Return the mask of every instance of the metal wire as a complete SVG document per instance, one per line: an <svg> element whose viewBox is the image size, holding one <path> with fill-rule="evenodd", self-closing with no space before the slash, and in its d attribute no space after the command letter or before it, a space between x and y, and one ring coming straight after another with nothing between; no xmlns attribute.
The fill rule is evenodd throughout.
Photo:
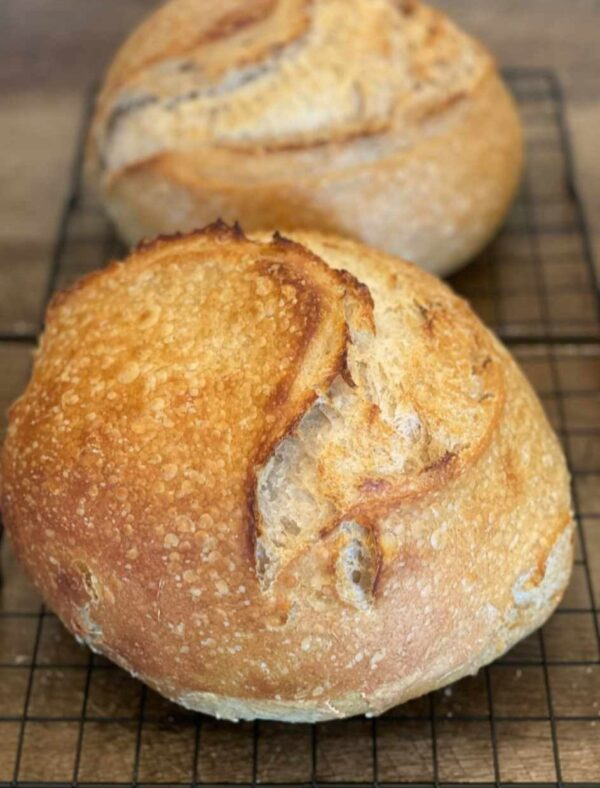
<svg viewBox="0 0 600 788"><path fill-rule="evenodd" d="M562 605L553 622L472 680L394 709L377 719L279 729L275 723L261 722L236 728L172 706L162 707L144 686L102 695L108 676L118 683L121 671L100 657L76 653L67 636L63 641L55 616L37 602L9 605L0 590L0 786L165 785L321 786L435 786L474 783L487 786L600 785L600 754L597 773L574 762L564 731L576 729L589 736L589 751L600 753L596 731L600 712L592 703L571 709L557 693L556 676L564 675L597 677L600 670L600 629L585 520L600 528L600 506L589 492L589 480L600 481L592 444L600 432L598 423L573 422L572 401L597 402L598 388L585 390L561 371L563 364L600 365L600 297L589 232L577 189L560 85L552 71L519 69L505 73L522 111L528 140L528 163L524 183L504 231L476 262L452 278L452 283L513 350L525 366L538 369L546 381L540 395L554 417L573 475L580 555L575 564L581 578L573 603ZM122 252L100 209L84 188L81 175L84 139L92 103L87 102L67 200L48 271L46 296ZM540 751L530 763L511 760L510 749L518 746L517 738L504 738L513 725L540 732L534 744ZM37 332L21 332L18 327L0 325L0 343L34 344ZM518 686L519 675L534 679L539 690L529 694ZM157 726L162 743L153 749L146 735ZM506 691L506 678L515 677L515 686ZM24 644L22 654L12 639Z"/></svg>

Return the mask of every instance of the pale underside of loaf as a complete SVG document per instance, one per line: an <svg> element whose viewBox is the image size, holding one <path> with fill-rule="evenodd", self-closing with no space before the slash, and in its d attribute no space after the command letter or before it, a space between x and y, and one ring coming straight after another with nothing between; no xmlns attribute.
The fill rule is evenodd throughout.
<svg viewBox="0 0 600 788"><path fill-rule="evenodd" d="M194 230L220 217L230 222L241 220L248 231L272 225L282 230L305 228L345 234L443 274L475 254L497 229L514 194L521 166L521 132L514 106L487 52L440 14L424 5L383 0L356 0L349 15L346 0L278 0L214 4L204 0L174 0L138 30L118 54L101 93L90 137L88 167L123 238L132 243L159 233Z"/></svg>
<svg viewBox="0 0 600 788"><path fill-rule="evenodd" d="M174 701L192 710L234 721L260 719L284 720L290 722L312 723L356 715L377 716L392 707L450 684L468 675L475 675L480 668L492 662L544 623L562 595L570 577L573 560L573 528L566 528L553 546L544 567L543 579L534 589L524 593L522 588L524 579L520 577L513 589L515 605L503 621L499 621L495 639L471 656L470 661L449 670L447 660L442 658L429 664L426 679L421 665L412 674L382 685L372 694L357 691L322 702L313 700L296 703L273 700L251 701L204 692L193 692L171 697ZM519 608L529 608L527 617L521 616Z"/></svg>
<svg viewBox="0 0 600 788"><path fill-rule="evenodd" d="M29 388L13 408L2 458L2 512L19 557L49 603L76 635L178 703L222 717L314 720L381 711L479 668L544 621L561 598L572 563L572 521L567 473L561 451L530 388L511 358L461 301L437 280L409 265L341 239L310 233L250 241L239 231L220 227L143 247L127 261L93 275L53 303Z"/></svg>

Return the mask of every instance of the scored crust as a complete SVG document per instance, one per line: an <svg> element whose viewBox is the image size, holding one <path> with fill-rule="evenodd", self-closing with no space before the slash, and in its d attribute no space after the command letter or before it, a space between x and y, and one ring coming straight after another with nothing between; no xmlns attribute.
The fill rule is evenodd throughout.
<svg viewBox="0 0 600 788"><path fill-rule="evenodd" d="M346 0L233 0L219 5L205 0L172 0L136 31L119 52L101 91L89 139L88 169L124 239L131 242L163 232L194 229L222 217L231 222L241 220L248 231L271 225L286 230L304 228L344 234L411 260L439 273L448 271L477 252L499 226L514 193L521 169L521 129L515 109L488 53L441 14L424 5L393 0L356 0L349 15Z"/></svg>
<svg viewBox="0 0 600 788"><path fill-rule="evenodd" d="M160 239L135 251L129 259L89 276L52 301L30 384L11 410L2 460L1 508L8 532L27 572L71 631L173 700L219 716L314 720L382 710L479 668L541 623L557 604L568 579L572 558L572 519L565 461L537 400L509 355L451 290L419 269L343 239L310 233L249 239L238 229L219 224L187 236Z"/></svg>

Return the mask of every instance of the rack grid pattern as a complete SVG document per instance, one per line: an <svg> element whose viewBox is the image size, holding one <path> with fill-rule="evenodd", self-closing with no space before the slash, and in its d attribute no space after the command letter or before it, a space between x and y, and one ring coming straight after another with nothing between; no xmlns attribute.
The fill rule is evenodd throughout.
<svg viewBox="0 0 600 788"><path fill-rule="evenodd" d="M170 704L105 660L78 646L21 575L5 538L0 545L0 786L159 785L184 786L378 786L525 785L529 786L600 785L600 317L598 291L587 229L576 189L559 85L552 71L514 70L506 74L520 107L526 130L527 168L523 186L504 230L474 263L451 280L511 348L534 385L565 448L573 476L577 519L577 557L572 583L557 613L546 625L478 675L397 708L374 720L359 718L321 725L288 725L266 722L231 724L196 715ZM122 252L97 203L86 193L81 176L83 134L75 160L72 184L48 270L46 296ZM42 324L42 314L0 324L0 365L15 381L0 390L0 399L15 396L25 381L32 344Z"/></svg>

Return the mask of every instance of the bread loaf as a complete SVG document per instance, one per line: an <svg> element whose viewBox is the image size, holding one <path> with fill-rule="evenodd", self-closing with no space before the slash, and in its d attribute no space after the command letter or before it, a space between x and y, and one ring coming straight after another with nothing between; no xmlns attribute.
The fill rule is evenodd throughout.
<svg viewBox="0 0 600 788"><path fill-rule="evenodd" d="M317 229L353 237L441 274L449 272L473 256L498 228L512 199L521 169L521 130L515 108L488 52L441 14L415 1L391 0L172 0L147 20L124 45L114 61L99 97L88 149L88 169L123 237L131 243L161 233L195 229L219 218L242 222L247 231L265 227Z"/></svg>
<svg viewBox="0 0 600 788"><path fill-rule="evenodd" d="M218 716L312 721L363 713L373 714L477 670L541 624L559 601L571 571L573 528L567 471L561 450L536 398L512 358L462 301L438 280L414 266L340 238L312 233L251 239L219 223L203 231L142 246L125 261L91 275L52 302L28 388L12 408L2 458L1 511L18 557L52 609L79 638L179 704Z"/></svg>

